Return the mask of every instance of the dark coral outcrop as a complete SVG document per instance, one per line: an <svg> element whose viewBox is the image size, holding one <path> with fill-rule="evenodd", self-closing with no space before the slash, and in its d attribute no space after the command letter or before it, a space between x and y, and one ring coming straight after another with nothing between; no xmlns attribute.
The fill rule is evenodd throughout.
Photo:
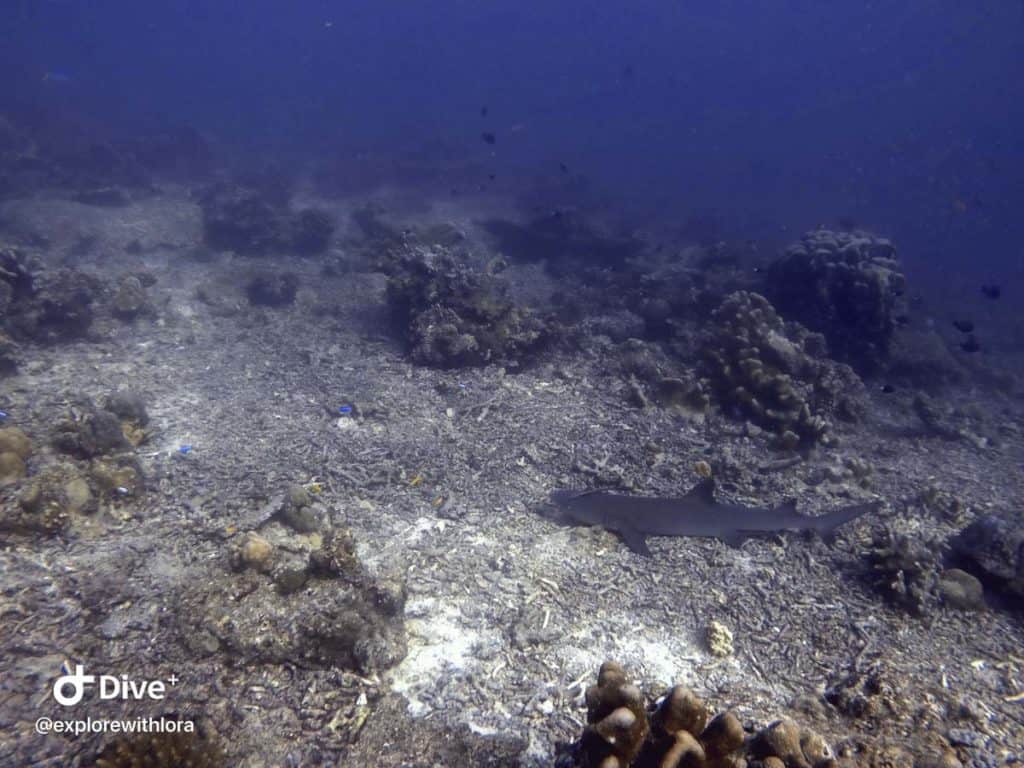
<svg viewBox="0 0 1024 768"><path fill-rule="evenodd" d="M702 371L707 383L706 390L711 392L726 412L732 412L776 434L785 447L810 444L820 441L828 430L832 417L853 420L863 408L864 385L849 367L828 360L826 342L820 334L810 332L798 324L783 321L766 298L758 294L740 291L729 295L713 313L701 345Z"/></svg>
<svg viewBox="0 0 1024 768"><path fill-rule="evenodd" d="M388 275L387 295L399 332L407 342L411 358L419 364L442 368L453 368L491 363L520 364L551 335L551 325L528 308L518 305L508 298L505 284L494 275L472 268L468 260L443 247L407 246L382 266Z"/></svg>
<svg viewBox="0 0 1024 768"><path fill-rule="evenodd" d="M891 242L860 231L842 232L820 229L808 233L767 269L766 276L766 293L783 317L796 321L826 336L832 355L861 372L872 372L881 368L889 356L890 348L899 319L906 314L906 281Z"/></svg>

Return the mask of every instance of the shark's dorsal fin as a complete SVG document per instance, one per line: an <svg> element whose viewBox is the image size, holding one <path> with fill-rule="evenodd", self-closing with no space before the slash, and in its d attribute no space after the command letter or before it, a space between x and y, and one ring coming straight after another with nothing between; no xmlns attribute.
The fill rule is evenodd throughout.
<svg viewBox="0 0 1024 768"><path fill-rule="evenodd" d="M701 480L686 493L685 498L696 499L703 501L710 505L715 503L715 483L713 477L709 477Z"/></svg>

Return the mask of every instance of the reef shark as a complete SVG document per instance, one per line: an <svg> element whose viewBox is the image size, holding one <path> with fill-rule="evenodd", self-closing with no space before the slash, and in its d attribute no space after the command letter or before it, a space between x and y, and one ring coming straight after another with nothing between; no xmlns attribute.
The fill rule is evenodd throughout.
<svg viewBox="0 0 1024 768"><path fill-rule="evenodd" d="M607 491L554 490L551 494L549 504L541 509L541 515L558 522L599 526L618 533L631 550L644 556L650 556L646 536L687 536L717 538L737 548L748 538L769 535L784 531L814 531L828 542L833 541L839 526L881 507L880 501L852 505L817 517L797 514L794 501L788 501L775 508L750 507L716 500L714 481L709 478L700 482L682 497L649 497L620 494Z"/></svg>

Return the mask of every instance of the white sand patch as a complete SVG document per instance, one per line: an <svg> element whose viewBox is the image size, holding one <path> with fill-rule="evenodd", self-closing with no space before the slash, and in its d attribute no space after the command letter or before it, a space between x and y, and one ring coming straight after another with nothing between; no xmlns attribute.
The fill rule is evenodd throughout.
<svg viewBox="0 0 1024 768"><path fill-rule="evenodd" d="M415 716L423 714L430 709L417 695L419 691L435 689L439 680L455 671L464 670L473 660L471 649L483 639L479 632L462 623L459 609L455 605L443 603L435 598L422 598L410 602L406 608L406 626L409 638L407 656L388 676L393 690L405 695L409 702L409 713Z"/></svg>

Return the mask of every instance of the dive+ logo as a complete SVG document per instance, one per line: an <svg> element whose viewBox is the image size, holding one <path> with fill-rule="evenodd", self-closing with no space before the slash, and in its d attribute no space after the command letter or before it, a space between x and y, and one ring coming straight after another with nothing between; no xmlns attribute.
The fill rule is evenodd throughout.
<svg viewBox="0 0 1024 768"><path fill-rule="evenodd" d="M103 700L117 699L128 700L163 700L166 694L166 684L163 680L145 681L135 681L124 675L103 675L99 676L86 674L84 665L78 664L71 665L68 660L61 664L61 674L53 683L53 697L60 705L68 707L76 705L81 702L87 689L98 683L99 697ZM177 684L179 678L173 674L165 681L172 686Z"/></svg>

